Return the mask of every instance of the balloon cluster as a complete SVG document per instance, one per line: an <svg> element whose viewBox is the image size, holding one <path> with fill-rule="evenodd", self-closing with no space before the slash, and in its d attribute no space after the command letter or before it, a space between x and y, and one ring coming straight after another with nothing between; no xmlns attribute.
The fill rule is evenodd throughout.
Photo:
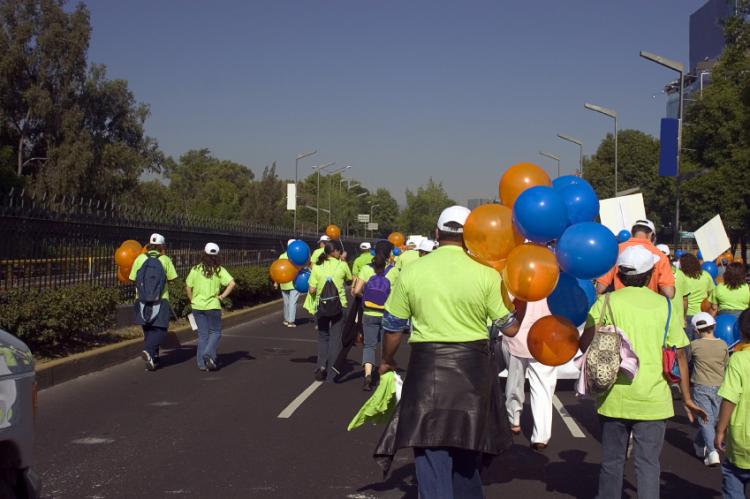
<svg viewBox="0 0 750 499"><path fill-rule="evenodd" d="M288 245L287 250L287 259L278 259L271 264L269 271L270 277L276 284L284 284L292 282L296 290L301 293L307 293L309 288L309 280L311 273L310 269L306 267L310 261L311 253L309 246L303 240L295 240ZM333 240L339 240L341 235L341 231L339 227L335 225L329 225L325 231L326 235Z"/></svg>
<svg viewBox="0 0 750 499"><path fill-rule="evenodd" d="M596 296L591 280L608 272L615 264L618 253L618 240L608 228L594 221L599 213L599 199L589 183L577 176L563 176L552 181L543 169L531 163L520 163L509 168L501 178L499 186L501 205L483 205L473 210L464 225L464 239L467 250L473 258L501 272L504 284L515 297L524 301L538 301L546 298L553 315L537 322L529 333L529 349L540 362L556 365L567 362L576 353L578 338L576 326L584 322Z"/></svg>
<svg viewBox="0 0 750 499"><path fill-rule="evenodd" d="M118 267L117 278L119 282L125 284L130 282L129 277L131 270L133 264L138 255L144 252L145 248L138 242L134 240L126 240L118 247L114 254L114 258L115 262Z"/></svg>

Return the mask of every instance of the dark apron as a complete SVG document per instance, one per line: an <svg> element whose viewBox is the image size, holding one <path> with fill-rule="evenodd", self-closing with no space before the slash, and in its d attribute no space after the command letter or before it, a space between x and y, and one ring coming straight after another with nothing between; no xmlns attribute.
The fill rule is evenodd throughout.
<svg viewBox="0 0 750 499"><path fill-rule="evenodd" d="M489 455L497 455L510 447L512 440L507 416L504 409L504 396L499 384L495 354L488 340L465 343L412 343L407 375L404 382L402 397L374 452L374 458L387 474L396 451L407 447L451 447L477 451Z"/></svg>

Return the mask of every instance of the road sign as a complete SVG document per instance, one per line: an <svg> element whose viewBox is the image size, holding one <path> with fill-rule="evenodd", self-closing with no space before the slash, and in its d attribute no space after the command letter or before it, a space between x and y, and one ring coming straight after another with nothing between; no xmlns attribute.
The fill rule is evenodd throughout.
<svg viewBox="0 0 750 499"><path fill-rule="evenodd" d="M371 231L375 231L379 230L378 227L378 223L368 223L367 228L367 230Z"/></svg>
<svg viewBox="0 0 750 499"><path fill-rule="evenodd" d="M370 215L368 214L358 214L358 222L361 223L369 223L370 221Z"/></svg>

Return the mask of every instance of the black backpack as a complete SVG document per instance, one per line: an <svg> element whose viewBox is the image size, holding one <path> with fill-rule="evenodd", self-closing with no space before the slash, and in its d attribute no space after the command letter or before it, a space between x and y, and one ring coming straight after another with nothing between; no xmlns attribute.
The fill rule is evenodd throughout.
<svg viewBox="0 0 750 499"><path fill-rule="evenodd" d="M321 290L318 308L318 316L327 318L334 317L342 314L342 305L340 299L339 291L337 287L333 282L332 277L328 277L325 284Z"/></svg>
<svg viewBox="0 0 750 499"><path fill-rule="evenodd" d="M161 302L161 297L166 285L166 272L158 256L154 254L147 254L147 258L137 272L135 282L137 293L137 312L145 324L150 324L155 320L159 313Z"/></svg>

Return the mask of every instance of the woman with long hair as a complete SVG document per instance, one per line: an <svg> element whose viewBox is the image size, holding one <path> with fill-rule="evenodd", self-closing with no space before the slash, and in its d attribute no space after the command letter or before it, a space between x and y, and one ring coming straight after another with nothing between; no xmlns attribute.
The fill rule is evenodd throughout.
<svg viewBox="0 0 750 499"><path fill-rule="evenodd" d="M375 363L377 350L382 338L382 322L385 300L389 293L385 291L392 286L398 275L398 271L394 269L390 263L393 244L388 241L384 240L375 244L375 255L371 263L361 267L352 291L353 295L358 296L363 295L363 330L364 336L362 360L364 378L363 390L372 391L373 381L372 374ZM381 278L388 280L388 285L384 286L385 282Z"/></svg>
<svg viewBox="0 0 750 499"><path fill-rule="evenodd" d="M743 264L738 262L734 262L728 264L723 275L723 282L716 287L710 298L710 300L719 314L730 314L738 317L742 312L750 307L750 288L746 281L746 272Z"/></svg>
<svg viewBox="0 0 750 499"><path fill-rule="evenodd" d="M314 296L318 334L318 348L317 365L314 375L316 380L321 381L334 382L339 373L334 366L342 346L343 311L347 308L347 301L345 284L352 279L351 271L339 246L330 241L326 241L322 252L313 266L309 281L309 294ZM325 287L330 281L338 292L338 305L334 297L324 296ZM325 307L321 307L321 298L326 299ZM338 310L335 314L329 313L333 307Z"/></svg>
<svg viewBox="0 0 750 499"><path fill-rule="evenodd" d="M217 348L221 333L221 302L231 293L235 286L235 281L228 271L221 264L219 254L219 245L207 242L199 264L192 268L186 280L186 291L191 303L194 318L198 328L197 365L201 371L217 369Z"/></svg>
<svg viewBox="0 0 750 499"><path fill-rule="evenodd" d="M686 320L688 337L691 341L696 338L695 332L691 322L692 316L700 312L702 303L713 293L715 286L712 276L703 270L697 257L691 253L684 253L680 258L680 268L677 272L682 273L685 278L685 285L684 294L687 298Z"/></svg>

